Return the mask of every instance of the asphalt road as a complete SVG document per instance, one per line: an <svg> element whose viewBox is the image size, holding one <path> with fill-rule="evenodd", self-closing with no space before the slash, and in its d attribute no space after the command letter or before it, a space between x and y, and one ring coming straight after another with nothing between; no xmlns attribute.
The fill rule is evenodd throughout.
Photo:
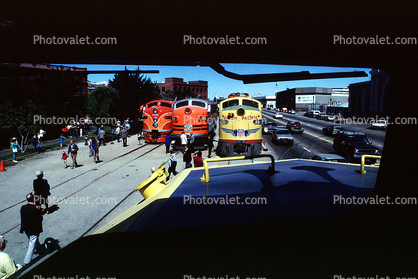
<svg viewBox="0 0 418 279"><path fill-rule="evenodd" d="M334 138L329 136L323 135L322 129L334 123L312 118L304 117L303 113L291 114L283 113L283 119L273 119L274 111L263 111L263 117L269 122L276 122L280 125L286 125L288 121L300 121L304 128L304 132L301 134L293 134L294 140L293 146L283 145L275 145L271 140L271 135L264 134L263 137L266 141L269 152L277 159L291 159L298 158L309 159L314 155L320 153L336 153L332 147ZM341 124L346 131L364 132L373 145L379 149L380 155L382 153L386 131L381 130L376 130L370 129L370 125Z"/></svg>

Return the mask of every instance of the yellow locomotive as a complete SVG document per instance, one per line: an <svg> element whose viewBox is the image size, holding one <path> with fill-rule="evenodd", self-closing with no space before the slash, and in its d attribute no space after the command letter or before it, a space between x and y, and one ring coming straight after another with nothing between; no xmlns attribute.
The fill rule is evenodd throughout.
<svg viewBox="0 0 418 279"><path fill-rule="evenodd" d="M246 156L257 155L261 153L262 145L262 104L258 101L249 97L249 93L231 93L228 98L219 103L219 139L217 153L220 156Z"/></svg>

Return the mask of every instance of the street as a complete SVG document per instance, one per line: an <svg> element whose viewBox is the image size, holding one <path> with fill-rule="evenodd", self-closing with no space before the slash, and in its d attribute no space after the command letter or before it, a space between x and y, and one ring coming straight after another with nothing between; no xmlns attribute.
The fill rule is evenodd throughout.
<svg viewBox="0 0 418 279"><path fill-rule="evenodd" d="M275 145L271 140L271 135L265 134L262 136L266 141L268 149L276 159L291 159L295 158L310 159L313 155L321 153L336 153L332 146L334 138L323 134L321 129L335 123L326 121L318 120L314 118L304 117L302 113L295 114L283 113L283 119L273 119L274 112L266 110L263 113L263 118L265 118L267 122L276 122L280 125L285 126L288 121L299 121L303 124L304 132L301 134L293 134L294 140L293 146ZM373 145L379 149L379 153L382 154L384 140L386 132L381 130L370 130L368 125L341 124L343 128L348 131L360 132L364 132Z"/></svg>

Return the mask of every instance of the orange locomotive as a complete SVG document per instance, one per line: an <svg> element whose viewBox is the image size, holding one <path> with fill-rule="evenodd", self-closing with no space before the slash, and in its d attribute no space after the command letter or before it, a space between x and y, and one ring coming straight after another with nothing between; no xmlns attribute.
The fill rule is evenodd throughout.
<svg viewBox="0 0 418 279"><path fill-rule="evenodd" d="M173 127L172 135L172 139L176 141L175 145L177 148L180 144L180 136L184 131L188 138L192 131L195 139L195 146L203 147L207 142L208 134L216 132L215 131L217 120L217 103L208 100L191 98L192 99L185 99L175 102L172 117L172 129Z"/></svg>
<svg viewBox="0 0 418 279"><path fill-rule="evenodd" d="M143 129L145 141L154 143L157 142L165 142L165 136L171 133L172 129L172 125L171 116L173 108L174 102L166 100L154 100L146 104L143 113Z"/></svg>

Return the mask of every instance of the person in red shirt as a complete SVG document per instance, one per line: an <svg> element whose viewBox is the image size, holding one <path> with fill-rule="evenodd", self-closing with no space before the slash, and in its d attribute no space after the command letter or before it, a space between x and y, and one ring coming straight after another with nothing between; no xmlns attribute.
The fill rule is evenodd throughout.
<svg viewBox="0 0 418 279"><path fill-rule="evenodd" d="M62 160L64 161L64 165L66 169L68 167L67 164L67 159L69 156L64 150L62 153Z"/></svg>
<svg viewBox="0 0 418 279"><path fill-rule="evenodd" d="M193 155L194 167L203 167L203 162L202 153L199 149L199 151L195 152L194 157Z"/></svg>

